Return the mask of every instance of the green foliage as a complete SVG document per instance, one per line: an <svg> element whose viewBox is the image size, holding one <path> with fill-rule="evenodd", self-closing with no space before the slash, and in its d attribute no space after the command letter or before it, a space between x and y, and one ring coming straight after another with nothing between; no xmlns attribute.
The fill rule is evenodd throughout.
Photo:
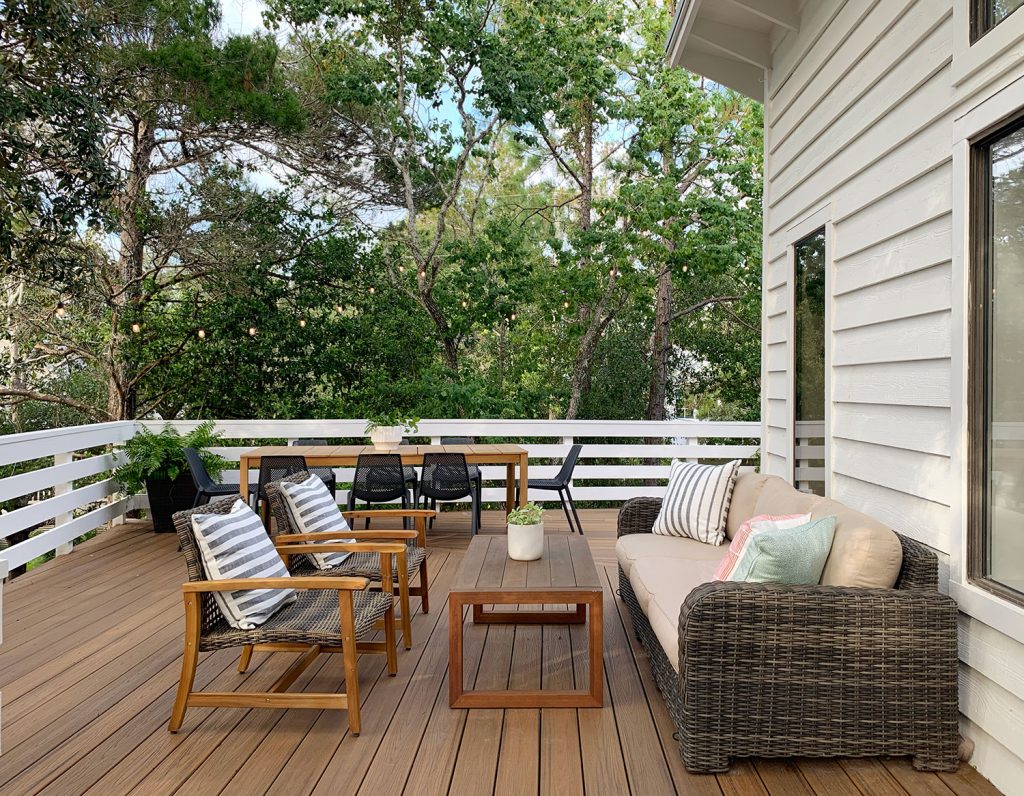
<svg viewBox="0 0 1024 796"><path fill-rule="evenodd" d="M536 504L530 502L515 509L507 515L507 521L509 525L535 525L541 523L543 518L543 511L541 507Z"/></svg>
<svg viewBox="0 0 1024 796"><path fill-rule="evenodd" d="M369 417L365 429L366 434L377 428L390 427L401 427L403 433L410 434L417 434L420 418L416 417L407 416L397 412L377 414Z"/></svg>
<svg viewBox="0 0 1024 796"><path fill-rule="evenodd" d="M184 455L184 448L196 448L211 478L216 479L228 465L228 461L207 449L224 444L222 435L214 431L214 421L206 421L183 436L169 426L154 434L144 427L123 446L127 461L115 470L114 475L128 494L135 494L144 490L147 480L174 480L189 467Z"/></svg>

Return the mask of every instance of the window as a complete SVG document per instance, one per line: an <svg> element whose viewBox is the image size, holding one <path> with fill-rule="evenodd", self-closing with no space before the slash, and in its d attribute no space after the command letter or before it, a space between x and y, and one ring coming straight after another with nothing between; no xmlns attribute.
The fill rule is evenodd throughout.
<svg viewBox="0 0 1024 796"><path fill-rule="evenodd" d="M1005 19L1024 4L1024 0L972 0L971 37L972 44Z"/></svg>
<svg viewBox="0 0 1024 796"><path fill-rule="evenodd" d="M980 585L1024 604L1024 118L975 143L972 155L972 239L971 288L972 294L969 422L971 443L969 453L970 492L969 577Z"/></svg>
<svg viewBox="0 0 1024 796"><path fill-rule="evenodd" d="M820 495L825 495L825 413L826 399L825 376L825 336L826 246L825 231L823 227L794 245L794 335L795 463L794 482L798 489Z"/></svg>

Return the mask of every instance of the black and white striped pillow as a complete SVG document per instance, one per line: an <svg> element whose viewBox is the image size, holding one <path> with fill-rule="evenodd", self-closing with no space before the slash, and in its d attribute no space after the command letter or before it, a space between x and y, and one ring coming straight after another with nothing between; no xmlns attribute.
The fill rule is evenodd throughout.
<svg viewBox="0 0 1024 796"><path fill-rule="evenodd" d="M301 483L282 481L279 486L297 533L312 533L351 530L330 492L322 480L317 475L311 475L307 480ZM346 553L327 553L308 555L317 568L323 570L339 566L350 554ZM337 539L322 543L336 543L353 542L355 539Z"/></svg>
<svg viewBox="0 0 1024 796"><path fill-rule="evenodd" d="M213 580L244 578L269 578L290 577L289 573L259 518L240 498L233 506L229 514L194 514L191 519L197 544L208 577ZM240 629L251 629L262 624L278 610L296 599L296 592L292 589L252 589L227 592L215 592L214 597L225 618L231 626Z"/></svg>
<svg viewBox="0 0 1024 796"><path fill-rule="evenodd" d="M741 463L737 460L723 465L705 465L674 460L671 467L668 486L658 515L652 529L655 534L692 538L709 544L720 545L724 539L727 517L735 481Z"/></svg>

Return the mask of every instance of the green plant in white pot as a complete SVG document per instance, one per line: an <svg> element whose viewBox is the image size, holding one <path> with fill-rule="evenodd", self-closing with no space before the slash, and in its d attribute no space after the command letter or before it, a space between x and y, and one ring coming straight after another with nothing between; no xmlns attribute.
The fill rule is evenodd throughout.
<svg viewBox="0 0 1024 796"><path fill-rule="evenodd" d="M404 434L415 434L418 430L419 418L410 417L394 413L388 413L374 416L368 419L365 431L369 434L374 448L379 451L394 451L399 447Z"/></svg>
<svg viewBox="0 0 1024 796"><path fill-rule="evenodd" d="M508 554L511 559L523 561L530 561L538 559L542 556L544 549L544 543L543 512L541 507L531 502L519 507L508 514Z"/></svg>

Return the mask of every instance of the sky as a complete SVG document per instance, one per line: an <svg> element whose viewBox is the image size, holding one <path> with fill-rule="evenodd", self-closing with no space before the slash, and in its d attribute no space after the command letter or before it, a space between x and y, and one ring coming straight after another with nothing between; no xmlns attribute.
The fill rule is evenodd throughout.
<svg viewBox="0 0 1024 796"><path fill-rule="evenodd" d="M243 34L265 30L262 20L262 16L265 4L259 0L221 0L222 16L221 29L224 34Z"/></svg>

